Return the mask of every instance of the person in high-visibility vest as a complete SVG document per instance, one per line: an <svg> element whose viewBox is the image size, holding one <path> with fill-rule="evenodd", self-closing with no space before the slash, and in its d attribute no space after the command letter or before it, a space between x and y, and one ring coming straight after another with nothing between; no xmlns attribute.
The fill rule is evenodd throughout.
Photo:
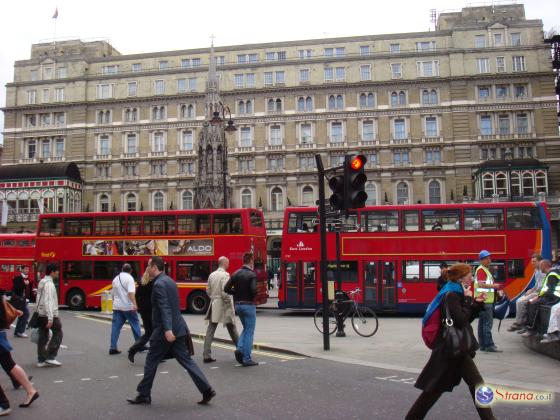
<svg viewBox="0 0 560 420"><path fill-rule="evenodd" d="M496 346L492 337L493 313L493 309L495 298L495 293L503 287L494 283L494 278L489 269L491 262L491 253L486 250L482 250L479 254L480 265L475 269L474 292L475 298L485 292L486 296L483 309L479 312L478 335L479 343L482 351L489 352L502 352Z"/></svg>
<svg viewBox="0 0 560 420"><path fill-rule="evenodd" d="M522 334L523 337L529 337L536 334L535 327L538 323L536 321L539 315L538 305L542 304L549 305L554 305L560 302L560 275L557 271L552 269L552 265L551 261L547 259L543 259L540 264L542 272L546 274L540 291L538 297L533 298L529 302L530 305L535 305L529 312L533 314L533 315L528 321L529 326L527 327L527 331Z"/></svg>

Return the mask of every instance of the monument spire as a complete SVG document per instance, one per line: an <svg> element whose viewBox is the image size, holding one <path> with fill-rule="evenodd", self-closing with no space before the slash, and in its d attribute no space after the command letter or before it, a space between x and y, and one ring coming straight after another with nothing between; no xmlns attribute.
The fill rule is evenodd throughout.
<svg viewBox="0 0 560 420"><path fill-rule="evenodd" d="M219 82L216 71L216 60L214 54L214 34L211 37L211 45L209 63L208 79L206 83L206 104L207 118L211 120L213 116L213 112L219 110L220 99L219 90Z"/></svg>

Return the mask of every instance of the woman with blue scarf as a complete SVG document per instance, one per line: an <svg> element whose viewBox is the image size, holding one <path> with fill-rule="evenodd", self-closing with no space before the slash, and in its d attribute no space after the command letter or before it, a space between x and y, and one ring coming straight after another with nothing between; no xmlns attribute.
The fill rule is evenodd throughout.
<svg viewBox="0 0 560 420"><path fill-rule="evenodd" d="M446 316L445 306L446 302L455 328L462 329L471 335L472 342L476 344L471 352L455 358L450 358L442 336L443 328L441 328L430 358L414 385L423 391L409 411L406 416L407 420L423 419L444 392L450 392L459 384L462 379L467 383L474 402L476 388L484 382L473 360L476 351L479 347L470 324L478 313L485 298L484 294L474 300L471 288L472 282L472 271L469 265L460 263L450 267L448 271L449 280L430 304L423 319L424 325L433 313L440 307L442 323ZM476 408L481 419L494 419L491 408L482 408L477 406Z"/></svg>

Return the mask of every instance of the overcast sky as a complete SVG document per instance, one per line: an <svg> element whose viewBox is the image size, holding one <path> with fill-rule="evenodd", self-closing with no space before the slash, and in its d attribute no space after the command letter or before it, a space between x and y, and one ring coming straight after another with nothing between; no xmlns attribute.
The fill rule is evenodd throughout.
<svg viewBox="0 0 560 420"><path fill-rule="evenodd" d="M210 42L210 35L215 34L215 46L329 37L426 31L433 27L430 22L430 9L436 9L438 13L481 4L458 0L401 0L387 2L379 0L278 0L274 1L252 0L223 1L169 0L150 1L134 0L20 0L14 1L0 0L0 105L5 106L5 84L13 81L13 61L30 58L31 44L53 40L55 30L53 15L58 8L56 39L107 39L121 54L126 54L206 47ZM555 0L525 0L526 18L543 20L545 30L560 26L560 8ZM3 113L0 112L0 126L3 130Z"/></svg>

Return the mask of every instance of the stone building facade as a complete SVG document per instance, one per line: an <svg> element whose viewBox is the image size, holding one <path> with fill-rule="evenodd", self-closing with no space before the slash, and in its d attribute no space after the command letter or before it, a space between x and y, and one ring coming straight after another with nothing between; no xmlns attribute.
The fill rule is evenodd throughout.
<svg viewBox="0 0 560 420"><path fill-rule="evenodd" d="M284 208L289 205L314 205L318 193L314 154L320 153L326 166L338 166L347 152L359 152L367 155L368 204L399 203L442 203L461 200L511 199L510 188L503 188L497 179L478 189L481 164L488 160L535 159L538 165L517 199L532 200L545 196L557 221L560 190L560 142L556 113L556 100L549 45L544 44L542 20L526 20L523 5L465 8L459 12L440 14L435 31L215 47L215 57L222 101L230 107L238 131L228 139L231 206L263 207L272 241L278 241ZM75 41L32 45L31 58L15 62L15 80L7 85L2 165L25 165L29 163L71 161L79 165L84 183L84 205L93 210L192 208L197 164L197 142L205 120L206 87L210 48L122 55L108 43Z"/></svg>

